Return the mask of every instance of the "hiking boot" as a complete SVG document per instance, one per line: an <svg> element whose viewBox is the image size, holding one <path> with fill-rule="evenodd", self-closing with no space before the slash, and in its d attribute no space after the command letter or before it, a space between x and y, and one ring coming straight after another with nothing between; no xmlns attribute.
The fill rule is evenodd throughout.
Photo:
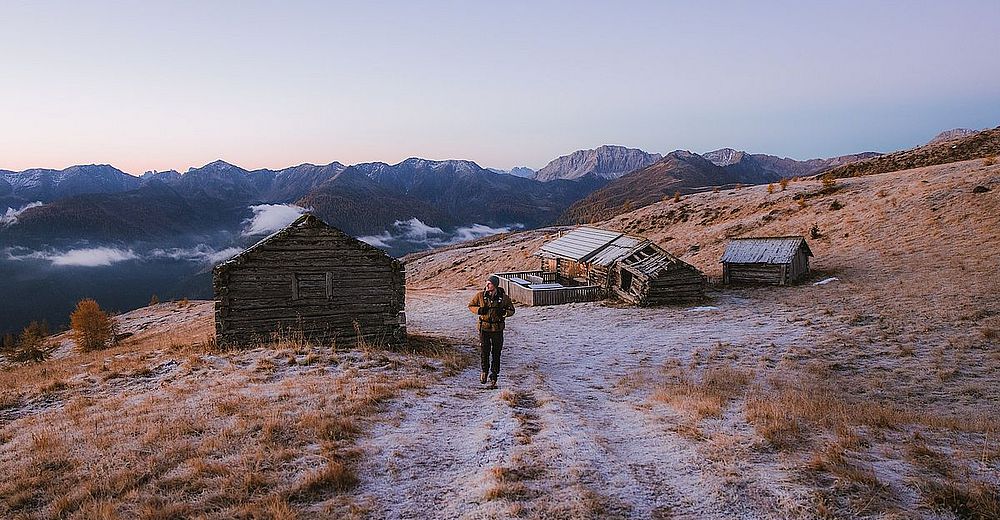
<svg viewBox="0 0 1000 520"><path fill-rule="evenodd" d="M497 380L496 378L492 378L491 380L490 378L490 383L488 387L488 388L492 389L496 389L497 387Z"/></svg>
<svg viewBox="0 0 1000 520"><path fill-rule="evenodd" d="M481 375L480 380L481 384L486 384L487 382L487 373L485 372L481 372Z"/></svg>

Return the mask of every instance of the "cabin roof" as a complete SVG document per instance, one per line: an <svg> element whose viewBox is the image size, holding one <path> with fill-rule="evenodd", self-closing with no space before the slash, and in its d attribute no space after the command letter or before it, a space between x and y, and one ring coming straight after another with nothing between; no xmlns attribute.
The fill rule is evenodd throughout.
<svg viewBox="0 0 1000 520"><path fill-rule="evenodd" d="M542 256L564 258L578 262L586 262L590 260L607 246L622 236L624 233L588 227L580 227L554 240L543 245L537 253Z"/></svg>
<svg viewBox="0 0 1000 520"><path fill-rule="evenodd" d="M637 247L647 242L645 239L626 235L622 235L608 244L600 250L590 259L590 263L601 266L609 266L619 259L625 256L631 251Z"/></svg>
<svg viewBox="0 0 1000 520"><path fill-rule="evenodd" d="M804 248L807 256L813 256L803 236L786 236L784 237L762 237L734 239L727 244L726 249L721 260L722 263L753 263L776 264L786 264L791 262L799 248Z"/></svg>
<svg viewBox="0 0 1000 520"><path fill-rule="evenodd" d="M286 237L299 229L312 228L322 229L346 236L354 241L359 249L372 250L377 251L391 259L388 254L384 251L359 240L328 224L311 213L305 213L283 228L259 241L228 260L215 266L214 270L220 273L228 271L234 267L243 263L250 254L269 243Z"/></svg>
<svg viewBox="0 0 1000 520"><path fill-rule="evenodd" d="M622 263L650 277L654 277L667 267L673 265L679 265L697 271L697 269L669 253L660 247L650 242L647 243L633 249L627 257L625 257Z"/></svg>

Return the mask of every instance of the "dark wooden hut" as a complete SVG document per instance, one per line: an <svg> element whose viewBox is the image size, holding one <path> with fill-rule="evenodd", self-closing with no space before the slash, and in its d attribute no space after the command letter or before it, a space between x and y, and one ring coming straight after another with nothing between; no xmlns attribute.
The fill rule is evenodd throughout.
<svg viewBox="0 0 1000 520"><path fill-rule="evenodd" d="M697 268L671 255L655 244L649 241L645 242L627 252L622 258L614 263L611 272L610 287L618 297L635 305L648 306L698 300L704 297L705 277Z"/></svg>
<svg viewBox="0 0 1000 520"><path fill-rule="evenodd" d="M723 265L723 282L727 284L746 283L784 285L796 282L809 273L809 257L813 256L804 238L800 236L787 236L785 237L770 237L744 238L732 240L727 246L721 261Z"/></svg>
<svg viewBox="0 0 1000 520"><path fill-rule="evenodd" d="M352 345L361 337L366 341L397 345L405 342L405 277L402 265L383 251L358 240L330 226L311 214L305 214L283 229L257 243L231 259L215 267L213 274L217 342L225 346L244 345L271 340L275 334L301 334L311 341Z"/></svg>

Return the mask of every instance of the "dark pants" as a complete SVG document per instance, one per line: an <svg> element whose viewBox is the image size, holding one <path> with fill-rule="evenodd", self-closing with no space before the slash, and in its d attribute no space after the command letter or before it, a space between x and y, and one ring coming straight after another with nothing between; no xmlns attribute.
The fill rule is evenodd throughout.
<svg viewBox="0 0 1000 520"><path fill-rule="evenodd" d="M481 352L482 372L487 373L491 379L496 379L500 368L500 358L503 341L503 331L494 332L486 331L480 331L481 337Z"/></svg>

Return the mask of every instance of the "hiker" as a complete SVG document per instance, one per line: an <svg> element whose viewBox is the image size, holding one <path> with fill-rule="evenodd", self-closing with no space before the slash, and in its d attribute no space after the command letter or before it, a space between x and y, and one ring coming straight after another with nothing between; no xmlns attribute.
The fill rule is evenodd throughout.
<svg viewBox="0 0 1000 520"><path fill-rule="evenodd" d="M468 305L470 311L479 316L479 327L481 342L481 358L482 368L480 382L485 385L489 376L490 388L496 388L500 362L500 356L503 343L503 332L506 318L513 315L516 311L508 295L499 286L499 276L491 275L488 279L484 290L477 292Z"/></svg>

